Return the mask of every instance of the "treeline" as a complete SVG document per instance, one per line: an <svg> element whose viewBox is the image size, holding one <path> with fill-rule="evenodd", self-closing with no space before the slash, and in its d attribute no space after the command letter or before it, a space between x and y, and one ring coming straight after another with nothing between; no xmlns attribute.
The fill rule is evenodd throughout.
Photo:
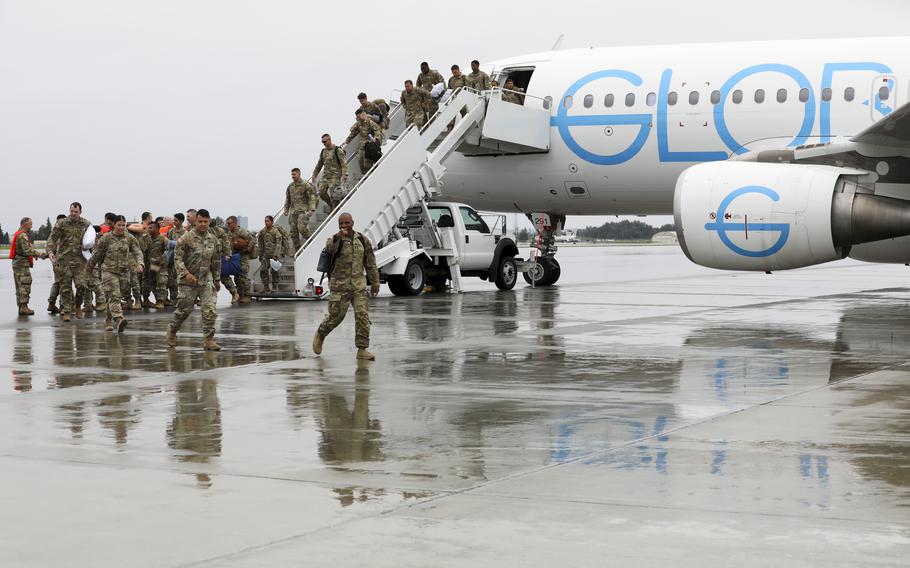
<svg viewBox="0 0 910 568"><path fill-rule="evenodd" d="M33 242L38 241L43 241L48 240L53 226L49 217L45 223L36 229L34 227L29 233L29 237ZM4 231L0 226L0 245L9 245L11 242L11 233Z"/></svg>
<svg viewBox="0 0 910 568"><path fill-rule="evenodd" d="M608 222L598 227L589 226L576 232L578 238L601 240L649 240L655 234L659 232L674 231L675 229L674 224L666 224L658 228L641 221L637 221L621 220L623 221Z"/></svg>

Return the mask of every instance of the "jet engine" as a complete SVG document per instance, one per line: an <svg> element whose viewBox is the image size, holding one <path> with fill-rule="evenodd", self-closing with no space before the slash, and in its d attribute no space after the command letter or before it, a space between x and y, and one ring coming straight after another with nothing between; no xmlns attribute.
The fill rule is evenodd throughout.
<svg viewBox="0 0 910 568"><path fill-rule="evenodd" d="M875 195L874 185L861 183L865 171L830 166L740 162L711 162L690 167L678 178L674 198L674 213L677 233L683 252L695 263L712 268L749 271L770 271L805 267L847 257L853 245L910 235L910 201Z"/></svg>

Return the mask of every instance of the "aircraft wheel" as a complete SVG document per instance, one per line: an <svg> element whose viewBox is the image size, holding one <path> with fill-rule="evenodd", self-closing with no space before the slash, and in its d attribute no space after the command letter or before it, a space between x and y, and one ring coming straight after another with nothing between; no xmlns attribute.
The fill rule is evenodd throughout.
<svg viewBox="0 0 910 568"><path fill-rule="evenodd" d="M538 286L549 286L555 283L561 275L561 269L559 264L554 257L543 257L538 259L537 265L527 272L523 274L524 279L529 285Z"/></svg>

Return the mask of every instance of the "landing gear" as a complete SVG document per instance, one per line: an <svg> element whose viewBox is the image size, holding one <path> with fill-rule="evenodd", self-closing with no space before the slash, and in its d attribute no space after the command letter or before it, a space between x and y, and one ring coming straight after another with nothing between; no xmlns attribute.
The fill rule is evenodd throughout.
<svg viewBox="0 0 910 568"><path fill-rule="evenodd" d="M565 216L557 214L536 213L526 215L537 231L537 238L531 243L538 248L536 256L537 266L523 274L525 281L531 286L549 286L555 284L561 276L561 268L555 257L557 248L555 242L556 232L562 229L565 224Z"/></svg>
<svg viewBox="0 0 910 568"><path fill-rule="evenodd" d="M541 286L549 286L555 283L559 278L561 274L561 269L557 260L553 257L542 257L537 259L537 266L522 275L528 284L536 287Z"/></svg>

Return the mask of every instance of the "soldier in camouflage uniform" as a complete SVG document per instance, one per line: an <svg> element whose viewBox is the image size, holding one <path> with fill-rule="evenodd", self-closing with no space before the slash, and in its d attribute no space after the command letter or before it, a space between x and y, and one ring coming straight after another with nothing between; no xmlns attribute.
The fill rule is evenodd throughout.
<svg viewBox="0 0 910 568"><path fill-rule="evenodd" d="M471 62L472 72L466 76L467 86L480 92L490 90L492 86L490 78L487 74L479 69L479 61L475 60Z"/></svg>
<svg viewBox="0 0 910 568"><path fill-rule="evenodd" d="M460 67L456 64L451 66L452 76L448 80L447 87L453 91L459 88L467 86L467 77L460 71Z"/></svg>
<svg viewBox="0 0 910 568"><path fill-rule="evenodd" d="M501 94L501 99L502 101L520 105L524 105L524 95L523 97L524 90L515 86L512 79L508 78L504 85L504 89Z"/></svg>
<svg viewBox="0 0 910 568"><path fill-rule="evenodd" d="M167 285L169 293L169 297L166 305L173 305L177 302L178 288L178 284L176 272L173 259L172 251L168 256L168 276ZM175 222L173 227L166 232L166 237L169 242L169 250L173 250L170 242L176 243L183 234L187 231L183 225L185 217L181 212L174 215Z"/></svg>
<svg viewBox="0 0 910 568"><path fill-rule="evenodd" d="M379 125L383 131L383 140L386 140L386 132L389 128L390 124L388 114L388 105L385 100L381 99L370 101L365 93L362 92L358 94L358 99L360 106L368 116L371 119Z"/></svg>
<svg viewBox="0 0 910 568"><path fill-rule="evenodd" d="M45 258L44 254L39 254L34 248L29 238L28 234L32 227L32 220L26 217L21 220L20 228L14 235L10 251L19 315L31 316L35 313L29 307L32 280L31 271L34 258Z"/></svg>
<svg viewBox="0 0 910 568"><path fill-rule="evenodd" d="M210 351L220 350L220 346L214 340L216 313L216 296L221 287L221 245L209 227L211 219L207 210L199 209L195 217L195 227L181 237L175 249L175 263L179 281L179 292L177 306L167 331L166 340L170 347L176 347L177 333L185 321L191 314L198 298L201 302L203 332L205 339L204 349Z"/></svg>
<svg viewBox="0 0 910 568"><path fill-rule="evenodd" d="M284 206L284 213L288 216L289 228L294 247L294 252L300 249L301 241L306 241L310 236L310 230L309 225L311 217L318 205L318 199L315 187L310 183L301 179L299 167L291 170L292 182L286 189L286 198Z"/></svg>
<svg viewBox="0 0 910 568"><path fill-rule="evenodd" d="M227 220L228 234L234 251L240 254L240 275L233 277L233 283L229 277L224 285L229 286L237 292L239 304L251 304L251 281L249 275L249 265L250 259L256 252L256 239L251 232L239 226L235 216L229 216ZM246 246L241 248L238 239L246 241Z"/></svg>
<svg viewBox="0 0 910 568"><path fill-rule="evenodd" d="M269 260L280 260L284 257L287 246L287 240L286 236L279 227L274 225L273 218L270 214L264 218L265 227L258 234L258 247L260 266L260 277L263 287L263 293L277 292L279 283L279 273L271 268Z"/></svg>
<svg viewBox="0 0 910 568"><path fill-rule="evenodd" d="M60 276L56 262L52 260L52 267L54 275L54 281L49 292L47 312L53 315L61 312L56 305L58 298L60 298ZM66 215L61 214L56 217L55 226L60 224L62 220L66 219Z"/></svg>
<svg viewBox="0 0 910 568"><path fill-rule="evenodd" d="M60 276L60 285L62 301L62 316L64 322L69 322L71 314L78 319L82 319L82 290L85 286L88 275L86 271L86 260L83 255L82 239L87 229L91 228L91 222L81 217L82 208L80 203L75 202L70 205L69 215L53 228L46 248L52 261L56 263ZM74 287L77 295L74 299Z"/></svg>
<svg viewBox="0 0 910 568"><path fill-rule="evenodd" d="M338 204L331 194L331 190L345 183L348 177L348 167L345 152L339 147L334 145L329 134L323 134L321 138L323 145L318 161L309 182L314 183L321 170L323 175L318 184L319 197L330 206L333 210Z"/></svg>
<svg viewBox="0 0 910 568"><path fill-rule="evenodd" d="M404 89L401 94L401 104L404 105L406 116L406 127L416 123L418 128L422 128L426 123L428 119L427 114L427 109L432 101L432 98L429 92L423 89L415 87L410 80L405 80Z"/></svg>
<svg viewBox="0 0 910 568"><path fill-rule="evenodd" d="M431 70L427 62L424 62L420 64L421 72L418 76L414 86L431 92L436 84L442 83L445 84L445 80L441 74L436 70ZM433 116L438 110L438 103L430 96L430 101L427 107L428 116Z"/></svg>
<svg viewBox="0 0 910 568"><path fill-rule="evenodd" d="M316 354L321 353L324 340L344 319L349 305L353 305L355 317L355 343L358 359L374 360L375 356L368 351L371 322L368 313L368 303L367 284L369 280L372 296L378 295L380 287L379 275L372 244L365 236L353 230L353 219L349 213L342 213L339 218L339 232L327 241L326 248L334 257L333 267L330 279L330 295L328 312L317 330L313 340L313 349Z"/></svg>
<svg viewBox="0 0 910 568"><path fill-rule="evenodd" d="M375 162L366 158L365 153L365 146L367 142L374 142L381 145L382 131L381 127L372 120L367 115L362 109L358 108L355 112L356 120L355 124L345 141L345 144L350 143L354 138L359 136L358 158L361 172L361 175L365 175L374 164Z"/></svg>
<svg viewBox="0 0 910 568"><path fill-rule="evenodd" d="M129 266L129 278L122 289L122 298L126 305L124 309L131 310L142 310L142 305L141 280L135 266ZM127 237L136 247L141 249L138 238L131 233L128 228L126 233Z"/></svg>
<svg viewBox="0 0 910 568"><path fill-rule="evenodd" d="M105 297L113 299L107 303L105 326L107 331L112 331L115 325L121 334L125 329L127 323L123 316L123 312L120 302L116 300L124 287L129 287L130 275L133 269L138 273L143 273L142 254L138 246L138 241L130 234L126 232L126 219L122 216L118 216L113 230L102 237L100 244L96 247L88 263L87 270L93 270L96 266L101 266L102 280Z"/></svg>
<svg viewBox="0 0 910 568"><path fill-rule="evenodd" d="M139 241L144 263L143 282L142 287L143 305L157 309L164 309L167 295L166 289L167 281L167 263L166 254L168 243L167 238L160 233L159 226L155 220L148 224L147 232L140 237ZM155 304L151 304L149 298L153 292L155 296Z"/></svg>

